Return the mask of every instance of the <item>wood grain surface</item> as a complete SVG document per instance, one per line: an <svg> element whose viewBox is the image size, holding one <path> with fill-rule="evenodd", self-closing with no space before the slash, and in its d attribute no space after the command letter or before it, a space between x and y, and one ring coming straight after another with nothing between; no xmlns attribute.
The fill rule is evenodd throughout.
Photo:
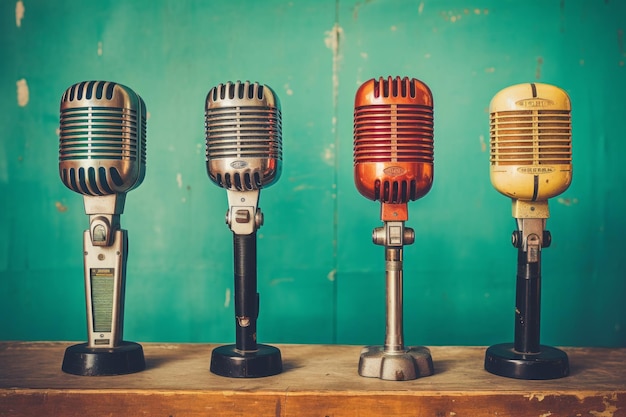
<svg viewBox="0 0 626 417"><path fill-rule="evenodd" d="M626 349L564 348L570 357L571 375L562 379L547 381L525 381L494 376L483 370L484 347L431 347L435 368L433 376L411 381L395 382L360 377L356 371L361 346L329 345L278 345L283 355L284 371L280 375L255 379L234 379L217 376L208 372L211 350L217 345L199 344L143 344L147 366L145 371L125 376L84 377L65 374L60 370L64 349L72 343L26 342L0 342L0 416L212 416L314 416L325 417L358 416L578 416L613 417L626 416Z"/></svg>

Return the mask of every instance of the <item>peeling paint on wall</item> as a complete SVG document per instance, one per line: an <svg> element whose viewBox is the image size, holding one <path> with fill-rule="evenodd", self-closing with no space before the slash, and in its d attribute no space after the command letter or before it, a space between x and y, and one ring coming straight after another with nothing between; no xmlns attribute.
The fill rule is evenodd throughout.
<svg viewBox="0 0 626 417"><path fill-rule="evenodd" d="M225 295L224 308L228 308L230 305L231 296L231 292L230 288L227 288L225 292Z"/></svg>
<svg viewBox="0 0 626 417"><path fill-rule="evenodd" d="M28 104L29 100L29 91L27 83L25 79L21 79L16 82L17 90L17 102L20 107L24 107Z"/></svg>
<svg viewBox="0 0 626 417"><path fill-rule="evenodd" d="M15 11L16 26L21 28L21 24L23 17L24 19L25 11L25 7L22 0L18 0L16 4Z"/></svg>
<svg viewBox="0 0 626 417"><path fill-rule="evenodd" d="M333 52L332 67L333 103L335 108L337 107L339 82L339 77L338 73L339 69L339 64L341 57L339 49L340 39L343 35L343 30L336 22L331 30L325 32L325 37L324 41L327 48L328 48ZM333 129L334 127L337 121L333 121Z"/></svg>
<svg viewBox="0 0 626 417"><path fill-rule="evenodd" d="M56 201L55 204L55 206L58 212L63 213L67 211L68 209L68 207L59 201Z"/></svg>
<svg viewBox="0 0 626 417"><path fill-rule="evenodd" d="M536 70L535 77L538 81L541 77L541 71L543 63L544 62L542 57L537 57L537 65Z"/></svg>

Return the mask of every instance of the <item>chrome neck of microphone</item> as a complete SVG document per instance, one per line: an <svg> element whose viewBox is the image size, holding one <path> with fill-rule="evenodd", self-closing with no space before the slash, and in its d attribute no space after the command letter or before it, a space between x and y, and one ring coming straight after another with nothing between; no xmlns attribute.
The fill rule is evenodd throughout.
<svg viewBox="0 0 626 417"><path fill-rule="evenodd" d="M229 208L226 215L226 223L235 235L249 235L253 233L262 226L264 219L261 210L258 206L260 191L259 189L248 191L239 191L228 189L227 194Z"/></svg>
<svg viewBox="0 0 626 417"><path fill-rule="evenodd" d="M387 305L386 303L386 331L384 349L385 352L405 352L403 337L403 245L413 244L415 235L413 229L405 227L403 221L385 221L383 227L375 228L372 235L373 244L385 246Z"/></svg>

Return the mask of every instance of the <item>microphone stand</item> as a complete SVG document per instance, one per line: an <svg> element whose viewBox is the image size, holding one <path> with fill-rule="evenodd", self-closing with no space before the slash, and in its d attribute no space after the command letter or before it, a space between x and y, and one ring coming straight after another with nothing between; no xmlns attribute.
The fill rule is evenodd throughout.
<svg viewBox="0 0 626 417"><path fill-rule="evenodd" d="M546 218L517 218L518 229L512 233L512 244L518 249L516 291L516 303L514 343L497 344L487 348L484 367L488 372L501 376L520 379L533 380L544 380L564 377L569 374L569 366L567 354L560 349L540 344L541 267L541 249L549 247L551 242L550 232L545 229L547 214L547 202L543 208L541 202L535 206L545 210Z"/></svg>
<svg viewBox="0 0 626 417"><path fill-rule="evenodd" d="M128 243L127 231L120 228L120 216L123 212L125 193L94 197L84 196L85 213L90 216L90 229L84 232L83 240L84 272L88 335L88 342L67 347L63 361L62 370L67 373L86 376L130 374L146 369L142 346L138 343L123 341L123 319Z"/></svg>
<svg viewBox="0 0 626 417"><path fill-rule="evenodd" d="M403 245L414 243L414 229L404 227L404 221L384 221L384 227L374 229L372 239L375 244L385 246L386 274L386 329L385 342L383 346L367 346L362 349L358 369L359 375L366 377L375 377L385 380L411 380L419 377L433 375L434 368L429 348L419 346L415 347L405 347L403 340Z"/></svg>
<svg viewBox="0 0 626 417"><path fill-rule="evenodd" d="M210 371L220 376L244 378L264 377L278 374L282 372L282 362L280 350L275 347L257 343L257 320L259 312L259 295L257 291L257 238L256 231L263 225L263 214L258 206L259 190L242 192L227 190L229 209L226 216L226 222L233 232L234 264L234 286L235 308L236 341L235 345L225 345L215 348L212 352Z"/></svg>

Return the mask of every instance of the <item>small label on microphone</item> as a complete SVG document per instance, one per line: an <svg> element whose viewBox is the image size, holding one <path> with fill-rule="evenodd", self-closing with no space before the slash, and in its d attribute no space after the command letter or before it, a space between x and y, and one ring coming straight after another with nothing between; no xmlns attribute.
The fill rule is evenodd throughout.
<svg viewBox="0 0 626 417"><path fill-rule="evenodd" d="M392 166L384 169L383 172L388 175L393 177L396 176L404 174L407 171L403 168L398 166Z"/></svg>
<svg viewBox="0 0 626 417"><path fill-rule="evenodd" d="M529 99L525 99L517 101L515 104L519 106L529 108L545 107L556 104L552 101L552 100L540 98L533 98Z"/></svg>
<svg viewBox="0 0 626 417"><path fill-rule="evenodd" d="M237 160L230 163L230 166L235 169L242 169L247 167L248 166L248 162L240 160Z"/></svg>
<svg viewBox="0 0 626 417"><path fill-rule="evenodd" d="M547 167L549 166L543 167L524 166L516 168L518 172L524 174L533 174L531 175L543 174L552 173L556 171L557 170L553 167Z"/></svg>

